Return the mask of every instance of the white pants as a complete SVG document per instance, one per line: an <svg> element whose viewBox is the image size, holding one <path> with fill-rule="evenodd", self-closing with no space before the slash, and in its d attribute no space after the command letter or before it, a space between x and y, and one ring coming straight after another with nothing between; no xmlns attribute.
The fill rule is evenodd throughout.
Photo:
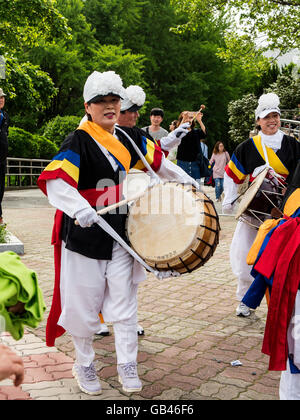
<svg viewBox="0 0 300 420"><path fill-rule="evenodd" d="M249 266L246 261L249 251L256 237L258 231L243 221L239 220L236 227L231 244L230 251L230 261L233 274L237 277L238 281L237 289L236 294L238 300L241 301L248 290L253 281L253 277L251 275L252 266Z"/></svg>
<svg viewBox="0 0 300 420"><path fill-rule="evenodd" d="M133 283L132 279L133 269L133 258L115 241L113 249L112 260L99 260L91 259L66 249L63 242L61 258L61 302L62 312L58 322L66 331L72 335L78 363L88 366L94 358L94 352L92 346L93 336L99 329L99 311L103 314L105 321L114 323L115 340L118 363L125 363L137 360L137 334L136 330L137 320L137 291L138 285Z"/></svg>
<svg viewBox="0 0 300 420"><path fill-rule="evenodd" d="M289 362L287 362L287 370L282 372L281 377L279 391L280 400L300 400L300 374L291 374L289 364Z"/></svg>

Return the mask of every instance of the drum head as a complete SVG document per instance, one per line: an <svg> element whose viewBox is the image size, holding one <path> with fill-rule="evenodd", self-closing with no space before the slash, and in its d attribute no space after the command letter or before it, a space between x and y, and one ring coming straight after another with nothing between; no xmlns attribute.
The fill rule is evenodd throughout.
<svg viewBox="0 0 300 420"><path fill-rule="evenodd" d="M256 195L264 180L265 179L268 172L268 168L265 168L254 180L246 191L243 195L237 209L235 218L238 219L248 208L250 204Z"/></svg>
<svg viewBox="0 0 300 420"><path fill-rule="evenodd" d="M141 257L147 261L160 262L168 261L185 253L185 251L191 247L197 236L197 226L201 224L204 215L199 212L199 209L191 192L192 186L185 187L180 184L172 183L158 184L149 190L140 198L136 201L131 209L127 222L127 235L132 247Z"/></svg>
<svg viewBox="0 0 300 420"><path fill-rule="evenodd" d="M134 202L129 211L126 225L128 238L132 247L145 261L148 265L160 271L164 271L173 269L182 274L193 271L206 263L212 256L218 243L220 226L218 217L213 203L202 191L197 191L190 185L169 182L157 185L150 189L140 198Z"/></svg>

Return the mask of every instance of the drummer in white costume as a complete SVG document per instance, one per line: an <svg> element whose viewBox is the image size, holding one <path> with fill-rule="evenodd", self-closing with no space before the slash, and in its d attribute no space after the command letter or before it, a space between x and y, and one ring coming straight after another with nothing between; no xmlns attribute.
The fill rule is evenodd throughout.
<svg viewBox="0 0 300 420"><path fill-rule="evenodd" d="M243 183L249 174L251 182L264 168L268 167L272 168L278 174L283 176L288 182L296 167L297 162L300 158L300 144L292 137L285 135L280 129L280 117L279 98L274 92L260 96L258 106L255 112L256 123L260 128L258 135L245 141L238 146L234 152L229 163L225 169L224 182L224 199L222 204L224 213L231 214L235 211L235 205L233 204L238 196L238 186ZM251 246L257 234L257 229L251 226L244 221L240 219L237 224L232 241L230 251L230 259L232 270L238 280L237 291L236 293L239 304L236 310L236 315L246 317L251 314L250 310L245 304L241 302L252 282L253 278L250 273L253 266L247 265L246 260L248 254Z"/></svg>
<svg viewBox="0 0 300 420"><path fill-rule="evenodd" d="M121 78L112 71L103 73L93 72L86 81L83 94L88 121L81 124L79 128L68 136L57 155L39 177L38 185L48 197L51 204L58 209L56 213L52 241L55 247L55 285L52 305L48 320L46 333L47 345L53 346L56 338L66 331L72 336L76 352L76 360L73 371L81 391L94 395L101 394L101 386L93 362L95 354L92 346L93 336L99 328L99 315L100 310L107 322L113 322L119 379L126 392L137 392L143 388L137 372L137 362L138 341L136 332L137 318L137 287L139 282L145 280L145 271L140 264L105 231L96 222L100 221L96 211L102 199L102 207L122 199L122 185L127 172L137 164L141 165L140 157L124 133L132 137L135 143L145 156L146 161L160 178L196 185L193 179L166 159L160 149L142 135L138 129L119 129L115 125L118 119L121 105L120 100L124 91ZM115 214L108 214L102 217L123 239L125 234L126 211ZM114 181L114 185L101 189L98 183L104 179ZM177 129L177 136L186 135L186 129ZM79 225L74 224L76 218Z"/></svg>

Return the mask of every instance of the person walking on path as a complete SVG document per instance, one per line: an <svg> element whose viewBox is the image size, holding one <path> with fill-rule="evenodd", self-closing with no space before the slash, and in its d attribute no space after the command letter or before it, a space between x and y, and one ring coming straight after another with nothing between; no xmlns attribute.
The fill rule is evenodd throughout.
<svg viewBox="0 0 300 420"><path fill-rule="evenodd" d="M6 95L0 87L0 224L4 223L3 222L2 206L2 202L4 194L5 186L6 162L7 157L8 153L8 142L9 120L9 116L7 112L3 110L5 103L5 99Z"/></svg>
<svg viewBox="0 0 300 420"><path fill-rule="evenodd" d="M230 157L229 153L225 149L224 144L219 140L215 145L210 161L210 164L213 165L214 163L213 170L213 177L215 184L215 190L216 200L219 201L221 200L221 196L223 192L224 188L224 178L225 168L229 161L230 161Z"/></svg>

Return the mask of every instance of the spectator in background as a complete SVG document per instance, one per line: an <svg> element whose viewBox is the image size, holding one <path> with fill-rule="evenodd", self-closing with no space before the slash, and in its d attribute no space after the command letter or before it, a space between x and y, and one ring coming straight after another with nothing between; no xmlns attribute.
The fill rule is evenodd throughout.
<svg viewBox="0 0 300 420"><path fill-rule="evenodd" d="M177 159L177 165L180 167L193 178L199 182L203 176L200 172L200 168L197 161L197 157L201 149L201 140L206 137L206 129L202 121L203 113L199 112L183 111L180 115L178 121L178 127L182 124L187 122L191 124L190 130L186 136L182 138L180 145L178 146ZM195 128L195 120L199 123L201 129Z"/></svg>
<svg viewBox="0 0 300 420"><path fill-rule="evenodd" d="M205 139L201 139L200 142L201 142L200 144L203 155L208 159L208 146L206 145L206 141Z"/></svg>
<svg viewBox="0 0 300 420"><path fill-rule="evenodd" d="M5 185L6 161L8 153L8 138L9 120L9 116L6 111L3 110L5 103L5 97L6 95L0 87L0 224L3 224L2 207L2 202L4 193Z"/></svg>
<svg viewBox="0 0 300 420"><path fill-rule="evenodd" d="M167 158L172 161L176 161L177 153L177 147L174 147L174 148L170 150ZM178 121L177 120L173 120L169 126L169 131L172 132L176 129Z"/></svg>
<svg viewBox="0 0 300 420"><path fill-rule="evenodd" d="M163 120L164 116L164 112L162 109L158 108L153 108L150 113L150 117L151 125L149 126L143 127L143 131L144 130L155 140L159 140L163 137L165 137L168 135L168 131L161 127L161 124Z"/></svg>
<svg viewBox="0 0 300 420"><path fill-rule="evenodd" d="M221 196L223 192L224 188L224 176L225 168L229 161L230 161L230 157L228 153L225 149L224 144L219 140L215 145L210 161L211 166L214 162L213 171L213 178L215 183L215 187L216 201L221 201Z"/></svg>

